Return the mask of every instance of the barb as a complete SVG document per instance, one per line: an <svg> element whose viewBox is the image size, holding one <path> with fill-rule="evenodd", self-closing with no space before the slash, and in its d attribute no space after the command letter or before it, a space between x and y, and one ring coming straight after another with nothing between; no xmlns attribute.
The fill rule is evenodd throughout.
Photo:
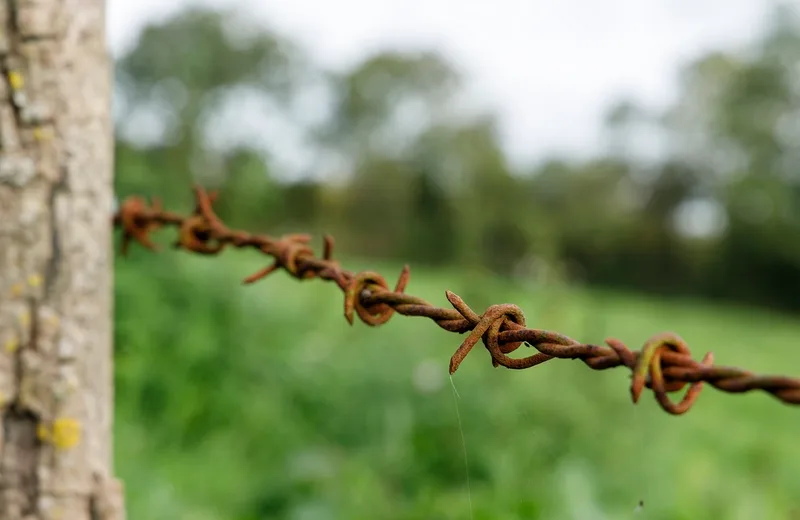
<svg viewBox="0 0 800 520"><path fill-rule="evenodd" d="M605 340L606 345L583 344L560 333L526 327L525 315L518 306L511 304L493 305L481 314L476 313L456 294L445 291L452 308L437 307L421 298L404 293L409 279L409 267L404 267L393 291L380 273L370 272L354 273L344 269L333 258L334 240L329 236L324 237L322 258L316 257L310 245L311 236L303 234L291 234L278 238L229 229L212 210L218 193L194 186L196 205L193 213L186 217L163 210L157 198L149 206L143 197L131 196L123 202L113 220L115 226L122 228L122 255L126 254L131 240L155 252L156 247L150 239L150 233L166 226L178 228L178 238L173 247L205 255L218 255L228 246L254 249L273 259L271 264L244 279L243 283L252 284L282 269L301 281L316 278L335 282L344 293L344 316L352 326L355 314L370 327L384 324L395 314L429 318L444 330L469 334L452 356L449 370L452 375L477 343L482 342L490 354L493 367L501 366L511 369L528 369L555 358L580 360L591 369L600 370L623 366L633 372L630 390L633 402L637 403L645 387L653 390L657 402L668 414L679 415L687 412L697 399L705 383L728 393L742 393L757 390L767 392L786 404L800 405L800 379L779 376L759 375L737 368L713 365L713 356L709 351L701 361L695 361L685 341L674 333L661 333L648 340L640 351L632 351L619 340L611 338ZM523 344L538 351L526 357L508 357ZM682 400L675 404L668 395L681 390L690 385Z"/></svg>

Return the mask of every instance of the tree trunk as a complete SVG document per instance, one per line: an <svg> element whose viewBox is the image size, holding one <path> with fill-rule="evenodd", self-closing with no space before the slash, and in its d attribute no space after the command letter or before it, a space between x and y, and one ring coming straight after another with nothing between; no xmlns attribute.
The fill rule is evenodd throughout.
<svg viewBox="0 0 800 520"><path fill-rule="evenodd" d="M112 282L111 225L113 164L110 61L105 42L105 0L0 0L0 249L0 473L0 519L40 520L124 519L121 488L112 477L111 441L113 410L112 346Z"/></svg>

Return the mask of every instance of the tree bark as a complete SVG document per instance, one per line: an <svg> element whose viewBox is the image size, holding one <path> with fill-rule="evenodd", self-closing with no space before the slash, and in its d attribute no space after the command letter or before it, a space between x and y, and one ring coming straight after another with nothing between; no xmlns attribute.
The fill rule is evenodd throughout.
<svg viewBox="0 0 800 520"><path fill-rule="evenodd" d="M111 68L105 40L105 0L0 0L0 245L0 519L40 520L124 519L121 487L112 477L113 378L112 373L112 288L111 219L113 190L113 130L111 120Z"/></svg>

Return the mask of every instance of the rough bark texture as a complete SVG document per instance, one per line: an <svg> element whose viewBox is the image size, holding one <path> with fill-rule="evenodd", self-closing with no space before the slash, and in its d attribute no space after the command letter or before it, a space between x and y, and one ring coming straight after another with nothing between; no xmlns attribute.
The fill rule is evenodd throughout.
<svg viewBox="0 0 800 520"><path fill-rule="evenodd" d="M111 432L113 414L111 329L112 307L111 225L113 158L111 115L111 70L105 42L105 0L0 0L0 243L0 496L0 519L123 519L122 492L112 476Z"/></svg>

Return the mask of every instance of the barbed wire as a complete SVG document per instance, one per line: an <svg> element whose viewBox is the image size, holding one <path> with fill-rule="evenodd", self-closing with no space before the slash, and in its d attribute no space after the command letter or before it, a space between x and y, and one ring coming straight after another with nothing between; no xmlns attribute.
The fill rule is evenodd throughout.
<svg viewBox="0 0 800 520"><path fill-rule="evenodd" d="M218 255L228 246L254 249L273 259L271 264L244 279L244 284L252 284L281 269L300 280L319 279L333 281L344 293L344 316L352 326L355 315L368 326L378 326L387 322L394 314L427 317L444 330L468 335L451 357L449 371L452 375L477 343L482 341L491 356L493 367L501 366L511 369L528 369L555 358L579 360L596 371L625 366L633 372L630 390L633 402L637 403L645 387L653 390L656 400L666 412L676 415L685 413L692 407L705 383L725 392L738 393L761 389L787 404L800 405L800 379L780 376L758 375L743 369L713 365L713 355L709 351L700 362L694 360L686 342L675 333L661 333L650 338L640 351L632 351L619 340L611 338L605 340L606 346L581 343L558 332L527 328L523 311L514 304L492 305L481 314L476 313L456 294L445 291L452 308L438 307L418 297L404 293L410 274L407 264L403 269L393 291L380 273L369 271L356 273L343 269L333 257L334 240L329 235L324 237L322 258L315 256L307 234L290 234L277 238L228 228L213 211L213 204L219 194L194 186L195 208L189 216L183 216L163 209L160 200L153 198L151 205L141 196L130 196L122 202L113 218L114 225L123 229L121 252L125 256L132 240L153 251L158 249L149 237L152 232L166 226L176 227L179 233L173 247L205 255ZM538 351L526 357L514 358L507 356L523 345L532 347ZM667 394L682 390L688 384L689 388L680 402L674 403Z"/></svg>

